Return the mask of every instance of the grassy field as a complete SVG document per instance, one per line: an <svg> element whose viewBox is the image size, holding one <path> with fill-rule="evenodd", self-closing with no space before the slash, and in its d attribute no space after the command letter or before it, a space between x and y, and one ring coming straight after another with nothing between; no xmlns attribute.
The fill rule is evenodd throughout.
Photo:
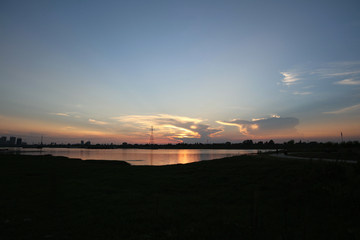
<svg viewBox="0 0 360 240"><path fill-rule="evenodd" d="M359 160L360 158L358 153L349 152L351 153L345 152L339 152L335 153L331 152L291 152L287 155L291 156L295 156L308 158L319 159L324 159L343 160Z"/></svg>
<svg viewBox="0 0 360 240"><path fill-rule="evenodd" d="M7 155L0 154L0 239L161 239L332 239L360 239L360 169L358 164L330 163L328 162L280 159L264 155L236 157L181 165L154 167L148 166L130 166L123 162L93 161L83 161L59 157Z"/></svg>

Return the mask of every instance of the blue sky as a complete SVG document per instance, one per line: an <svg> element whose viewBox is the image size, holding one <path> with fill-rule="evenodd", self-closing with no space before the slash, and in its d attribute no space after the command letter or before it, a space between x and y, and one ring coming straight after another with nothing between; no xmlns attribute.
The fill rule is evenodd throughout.
<svg viewBox="0 0 360 240"><path fill-rule="evenodd" d="M148 142L149 130L153 124L158 142L178 142L232 141L274 139L337 140L342 130L349 139L360 140L360 98L360 16L358 12L360 3L353 1L210 1L1 1L0 6L0 122L0 134L22 136L29 139L33 136L45 135L49 139L71 142L83 138L99 142Z"/></svg>

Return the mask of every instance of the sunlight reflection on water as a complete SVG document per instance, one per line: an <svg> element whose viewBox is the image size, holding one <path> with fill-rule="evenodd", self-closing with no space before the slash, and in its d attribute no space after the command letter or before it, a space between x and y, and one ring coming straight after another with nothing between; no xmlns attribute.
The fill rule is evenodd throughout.
<svg viewBox="0 0 360 240"><path fill-rule="evenodd" d="M42 151L37 151L33 152L29 150L25 150L22 154L43 155L50 154L54 156L63 156L71 158L79 158L83 160L120 160L125 161L133 165L160 165L179 164L183 164L205 160L209 160L246 154L255 153L258 151L253 149L252 150L218 149L144 149L87 149L65 148L43 148Z"/></svg>

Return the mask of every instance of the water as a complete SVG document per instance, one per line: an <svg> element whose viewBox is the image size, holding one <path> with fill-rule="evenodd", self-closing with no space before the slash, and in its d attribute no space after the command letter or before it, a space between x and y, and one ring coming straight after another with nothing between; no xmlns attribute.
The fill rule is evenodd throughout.
<svg viewBox="0 0 360 240"><path fill-rule="evenodd" d="M179 164L183 164L205 160L209 160L246 154L256 153L258 150L241 150L227 149L223 150L215 149L158 149L154 150L150 149L93 149L71 148L45 148L41 149L21 149L22 154L41 155L50 154L54 156L63 156L71 158L79 158L83 160L120 160L125 161L133 165L160 165Z"/></svg>

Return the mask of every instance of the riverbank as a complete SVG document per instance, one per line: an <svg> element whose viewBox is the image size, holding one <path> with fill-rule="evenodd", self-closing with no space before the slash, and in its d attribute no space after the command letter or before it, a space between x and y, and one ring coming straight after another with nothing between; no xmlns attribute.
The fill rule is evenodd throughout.
<svg viewBox="0 0 360 240"><path fill-rule="evenodd" d="M320 161L333 162L340 162L353 164L357 164L359 160L352 160L350 159L346 160L337 158L333 156L329 156L333 158L323 158L322 155L318 155L315 153L302 154L301 152L300 154L294 153L289 154L287 153L269 153L269 155L274 156L272 157L291 159L306 160Z"/></svg>
<svg viewBox="0 0 360 240"><path fill-rule="evenodd" d="M280 159L266 155L244 156L180 165L154 167L148 166L131 166L125 162L87 161L69 159L62 157L13 155L0 154L0 184L2 197L0 199L0 239L245 239L356 239L360 237L358 216L360 212L360 170L357 164L336 163L316 161Z"/></svg>

